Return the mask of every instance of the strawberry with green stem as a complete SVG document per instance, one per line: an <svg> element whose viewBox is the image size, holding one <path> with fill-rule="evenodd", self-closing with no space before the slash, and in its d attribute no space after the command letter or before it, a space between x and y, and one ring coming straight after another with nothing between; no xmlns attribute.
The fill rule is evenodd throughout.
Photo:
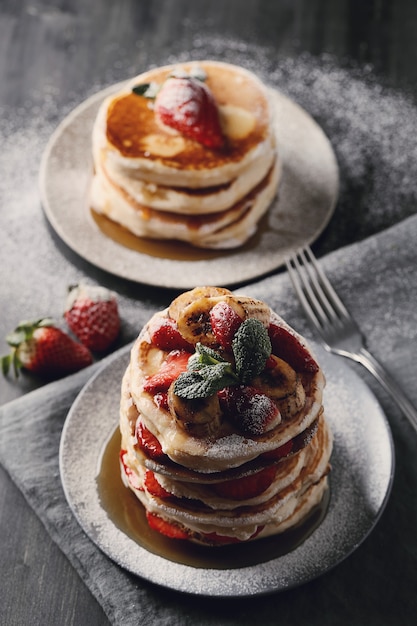
<svg viewBox="0 0 417 626"><path fill-rule="evenodd" d="M221 127L218 107L211 91L200 77L189 75L170 75L158 88L153 84L144 84L135 86L132 91L137 95L155 99L154 109L156 118L162 124L178 131L183 135L209 148L216 149L222 148L225 142L224 136Z"/></svg>
<svg viewBox="0 0 417 626"><path fill-rule="evenodd" d="M56 378L73 373L91 364L93 360L90 350L74 340L62 330L54 325L52 320L48 318L44 318L36 320L20 322L16 329L5 338L12 349L11 353L1 358L3 374L7 375L12 366L17 377L21 368L49 378Z"/></svg>

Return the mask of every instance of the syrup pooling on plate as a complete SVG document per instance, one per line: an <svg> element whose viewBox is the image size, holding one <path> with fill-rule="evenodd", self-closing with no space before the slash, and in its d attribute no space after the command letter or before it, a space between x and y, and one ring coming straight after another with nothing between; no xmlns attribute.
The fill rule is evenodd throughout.
<svg viewBox="0 0 417 626"><path fill-rule="evenodd" d="M268 561L283 555L295 549L309 537L319 525L325 516L329 502L329 490L325 495L319 505L313 509L301 523L294 528L280 535L253 543L224 546L220 552L214 551L209 547L173 540L151 529L147 523L144 508L140 505L135 497L123 484L119 469L120 443L120 433L117 429L107 443L102 454L99 473L97 479L97 488L101 504L110 519L120 531L127 535L140 546L157 555L178 563L194 567L205 568L228 569L245 567Z"/></svg>
<svg viewBox="0 0 417 626"><path fill-rule="evenodd" d="M281 533L296 526L321 501L326 490L332 439L322 406L323 373L304 340L262 301L233 294L225 288L198 287L177 297L165 311L155 314L141 332L132 349L130 362L123 379L120 412L121 448L120 461L123 480L145 507L150 527L172 538L216 546L248 541Z"/></svg>

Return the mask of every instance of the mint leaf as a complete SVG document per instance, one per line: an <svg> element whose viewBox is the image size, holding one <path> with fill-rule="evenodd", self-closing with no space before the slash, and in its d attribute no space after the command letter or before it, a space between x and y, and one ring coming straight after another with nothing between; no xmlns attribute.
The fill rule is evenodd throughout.
<svg viewBox="0 0 417 626"><path fill-rule="evenodd" d="M196 353L188 360L188 371L180 374L175 383L174 388L174 393L180 397L190 399L207 397L212 395L224 387L237 384L239 382L237 377L233 370L232 365L219 354L210 348L199 343L196 344Z"/></svg>
<svg viewBox="0 0 417 626"><path fill-rule="evenodd" d="M174 384L174 392L177 396L188 399L203 398L208 397L227 386L235 384L238 382L229 365L230 373L226 364L218 366L207 366L198 371L184 372L180 374Z"/></svg>
<svg viewBox="0 0 417 626"><path fill-rule="evenodd" d="M212 349L198 342L196 345L196 353L190 357L188 364L188 369L192 370L196 370L200 369L204 365L215 365L219 363L228 363L221 355Z"/></svg>
<svg viewBox="0 0 417 626"><path fill-rule="evenodd" d="M244 385L256 376L264 369L266 361L270 355L272 351L271 343L266 329L260 321L254 318L247 318L240 326L236 333L232 342L232 348L235 358L237 376Z"/></svg>

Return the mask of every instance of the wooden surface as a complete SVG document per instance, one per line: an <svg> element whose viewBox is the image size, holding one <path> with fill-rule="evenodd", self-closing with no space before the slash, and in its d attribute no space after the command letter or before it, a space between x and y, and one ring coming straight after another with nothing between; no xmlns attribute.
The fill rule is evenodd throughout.
<svg viewBox="0 0 417 626"><path fill-rule="evenodd" d="M292 2L281 0L226 0L222 2L210 0L87 0L0 0L0 110L25 107L36 115L36 109L50 102L50 116L59 121L68 105L92 92L94 84L108 84L127 77L137 68L145 68L153 63L156 50L160 59L189 48L199 32L216 37L233 37L273 47L278 55L291 56L305 51L315 55L329 53L346 65L352 62L371 64L378 77L399 90L405 90L415 96L417 87L417 4L412 0L296 0ZM0 467L0 535L2 563L0 570L0 625L50 624L63 626L108 623L103 612L66 559L51 540L6 473ZM35 383L2 387L1 404L28 391ZM12 307L8 306L0 319L0 337L4 336L14 323ZM7 210L7 196L0 205L0 212Z"/></svg>

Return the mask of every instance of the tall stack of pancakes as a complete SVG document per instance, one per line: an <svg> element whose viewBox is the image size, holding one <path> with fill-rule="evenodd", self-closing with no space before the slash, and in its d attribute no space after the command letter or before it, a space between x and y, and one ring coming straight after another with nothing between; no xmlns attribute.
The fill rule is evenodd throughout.
<svg viewBox="0 0 417 626"><path fill-rule="evenodd" d="M220 545L250 540L280 533L299 524L322 499L326 490L332 444L332 436L325 419L322 403L324 375L304 340L262 301L234 295L225 288L199 287L178 296L167 309L154 315L141 332L132 349L130 361L123 379L120 414L122 479L144 506L150 526L169 536L209 545ZM233 337L244 323L260 322L270 340L271 351L259 373L237 385L232 383L204 398L186 399L176 396L176 382L204 345L211 355L219 355L233 368L236 364L230 345L222 341L214 324L213 309L221 312L234 310ZM247 388L251 393L249 401L245 395ZM273 406L273 419L268 419ZM230 404L230 397L239 399Z"/></svg>
<svg viewBox="0 0 417 626"><path fill-rule="evenodd" d="M147 238L181 240L201 248L231 248L243 244L255 231L260 218L267 210L276 194L281 174L281 165L277 154L273 120L267 90L260 80L249 71L233 65L210 61L201 61L157 68L135 77L117 93L105 99L98 112L93 131L94 175L90 197L91 208L123 226L136 235ZM192 76L198 74L210 90L217 106L225 141L221 148L210 148L160 123L155 113L153 100L132 91L137 85L150 84L157 90L172 73Z"/></svg>

